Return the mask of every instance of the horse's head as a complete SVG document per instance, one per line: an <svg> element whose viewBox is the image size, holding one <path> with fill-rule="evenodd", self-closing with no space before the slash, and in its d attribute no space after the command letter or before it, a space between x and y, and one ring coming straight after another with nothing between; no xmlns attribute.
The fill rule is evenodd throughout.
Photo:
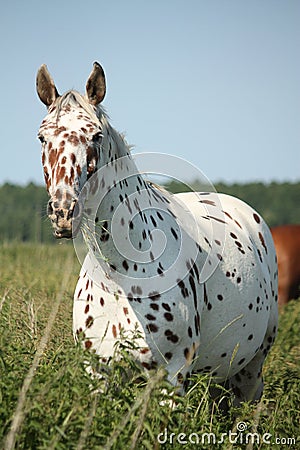
<svg viewBox="0 0 300 450"><path fill-rule="evenodd" d="M99 117L98 105L102 102L105 95L106 88L104 71L98 63L95 63L86 85L86 97L81 96L77 91L70 91L60 96L50 75L45 65L40 66L37 76L37 92L41 101L48 107L48 113L41 125L38 136L42 144L42 161L46 186L50 197L48 205L48 215L51 220L54 229L54 233L57 238L72 237L72 224L76 204L83 186L97 169L103 135L103 131Z"/></svg>

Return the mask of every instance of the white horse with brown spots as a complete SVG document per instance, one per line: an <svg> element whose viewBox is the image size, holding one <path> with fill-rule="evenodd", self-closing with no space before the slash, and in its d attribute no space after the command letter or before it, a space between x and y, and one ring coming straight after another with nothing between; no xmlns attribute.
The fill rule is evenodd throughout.
<svg viewBox="0 0 300 450"><path fill-rule="evenodd" d="M114 346L122 333L138 333L137 347L132 353L146 369L165 365L171 383L183 392L191 373L208 372L218 383L227 383L234 393L236 405L242 401L259 399L263 390L262 369L264 360L274 341L277 330L277 267L274 247L270 231L258 213L238 199L220 194L205 192L173 195L146 181L137 169L129 148L123 137L111 127L101 104L105 95L105 76L101 66L96 62L86 85L86 96L70 91L60 96L45 65L39 69L37 77L37 93L49 112L40 126L39 137L42 143L42 159L46 185L50 196L48 211L56 238L83 236L88 249L80 274L74 297L74 335L82 337L86 348L95 351L103 362L108 364L114 352Z"/></svg>

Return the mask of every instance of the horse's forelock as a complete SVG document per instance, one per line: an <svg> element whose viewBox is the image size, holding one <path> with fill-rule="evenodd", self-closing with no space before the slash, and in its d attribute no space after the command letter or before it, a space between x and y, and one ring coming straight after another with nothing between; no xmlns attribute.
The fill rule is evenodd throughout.
<svg viewBox="0 0 300 450"><path fill-rule="evenodd" d="M104 112L103 108L99 107L95 110L95 108L91 105L86 97L81 95L80 93L74 90L71 90L58 97L54 105L56 108L56 119L58 119L63 109L68 105L73 106L81 107L90 117L94 122L100 121L103 116L107 117L105 112Z"/></svg>

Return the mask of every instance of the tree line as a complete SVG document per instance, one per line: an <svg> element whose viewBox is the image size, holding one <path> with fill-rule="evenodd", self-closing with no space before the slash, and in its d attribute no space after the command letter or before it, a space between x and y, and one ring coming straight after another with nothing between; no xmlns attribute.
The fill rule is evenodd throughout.
<svg viewBox="0 0 300 450"><path fill-rule="evenodd" d="M237 197L250 205L260 213L270 227L285 224L293 224L300 223L300 182L291 183L289 182L280 183L274 182L267 184L256 182L241 184L228 184L221 182L214 184L215 191ZM187 186L179 182L172 181L166 185L167 189L174 193L188 191L192 190L196 192L201 190L202 184L196 181Z"/></svg>
<svg viewBox="0 0 300 450"><path fill-rule="evenodd" d="M0 186L0 243L12 241L26 242L47 243L55 242L50 223L47 217L47 206L48 196L45 187L30 183L24 187L7 183ZM255 183L237 184L216 183L214 187L216 191L235 196L243 200L257 210L264 218L269 226L273 226L290 223L300 223L300 209L299 205L300 193L300 182L292 183L278 183L274 182L267 184L256 182ZM179 192L204 190L201 182L195 181L188 186L179 182L173 181L164 186L173 193Z"/></svg>

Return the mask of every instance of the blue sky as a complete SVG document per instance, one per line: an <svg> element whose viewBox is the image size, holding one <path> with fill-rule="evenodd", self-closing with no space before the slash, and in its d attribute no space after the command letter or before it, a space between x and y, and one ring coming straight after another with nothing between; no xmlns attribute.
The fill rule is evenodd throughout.
<svg viewBox="0 0 300 450"><path fill-rule="evenodd" d="M60 93L71 88L84 92L86 80L96 59L105 69L107 81L107 95L104 102L113 126L126 134L128 142L134 145L134 152L161 152L181 157L195 165L213 182L284 181L300 180L300 2L296 0L150 0L135 0L35 1L11 0L2 2L0 20L1 64L1 151L0 184L6 181L22 184L32 181L43 184L40 156L40 145L36 137L39 126L46 112L35 93L35 77L39 65L46 62Z"/></svg>

